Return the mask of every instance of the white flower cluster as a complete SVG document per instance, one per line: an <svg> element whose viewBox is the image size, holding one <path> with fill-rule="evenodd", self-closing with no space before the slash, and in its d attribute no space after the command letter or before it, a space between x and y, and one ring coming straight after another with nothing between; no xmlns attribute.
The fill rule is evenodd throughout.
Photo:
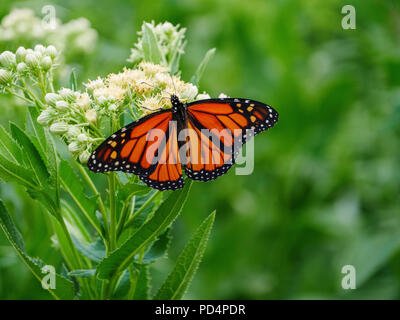
<svg viewBox="0 0 400 320"><path fill-rule="evenodd" d="M18 48L15 53L9 51L5 51L0 54L0 63L2 67L0 70L0 88L10 86L14 81L20 77L29 76L36 77L39 71L44 76L54 66L57 55L57 49L52 45L45 47L42 45L36 45L34 49L26 49L23 47Z"/></svg>
<svg viewBox="0 0 400 320"><path fill-rule="evenodd" d="M147 114L159 109L171 106L169 95L176 94L183 102L195 100L198 90L193 84L182 81L179 77L171 76L168 72L168 68L163 66L147 62L141 62L136 69L131 69L125 68L123 72L116 74L110 74L104 79L99 78L86 84L87 89L91 92L96 102L100 105L108 107L109 111L113 111L120 110L122 105L134 105L139 114Z"/></svg>
<svg viewBox="0 0 400 320"><path fill-rule="evenodd" d="M68 88L62 88L56 93L47 93L45 97L46 107L41 113L37 119L40 124L49 126L50 131L57 135L62 136L68 144L68 148L73 156L79 156L80 161L83 163L87 162L89 155L89 151L96 140L94 132L90 132L91 126L97 124L97 113L98 106L95 105L88 93L82 93L78 91L74 91Z"/></svg>
<svg viewBox="0 0 400 320"><path fill-rule="evenodd" d="M56 46L60 50L67 48L66 53L68 55L75 53L88 53L94 50L97 39L97 32L91 28L88 20L84 18L80 18L63 24L56 18L54 28L45 25L40 18L36 16L33 10L26 8L22 9L14 9L2 19L0 26L0 46L4 43L7 47L11 47L11 43L16 43L30 47L38 43Z"/></svg>
<svg viewBox="0 0 400 320"><path fill-rule="evenodd" d="M37 119L40 124L48 126L53 133L62 136L68 146L69 151L83 163L87 162L89 156L98 140L103 140L99 134L99 128L103 118L109 119L113 117L118 119L123 112L129 110L134 110L133 114L139 115L148 114L158 109L172 106L168 95L175 94L183 101L194 101L198 91L197 87L183 81L178 77L170 76L166 67L146 62L141 62L136 69L125 68L123 72L116 74L111 74L106 77L90 81L86 85L86 92L73 91L67 88L63 88L56 93L47 93L45 97L45 107Z"/></svg>
<svg viewBox="0 0 400 320"><path fill-rule="evenodd" d="M161 51L164 56L164 61L167 63L172 61L174 54L182 54L185 44L184 40L186 29L184 28L179 28L179 25L174 26L169 22L160 23L156 25L153 20L151 23L143 23L141 31L138 32L139 37L137 42L131 50L130 58L129 56L128 61L134 64L138 63L140 61L146 60L144 55L143 40L143 36L145 32L145 26L149 27L153 32L156 38L159 47Z"/></svg>

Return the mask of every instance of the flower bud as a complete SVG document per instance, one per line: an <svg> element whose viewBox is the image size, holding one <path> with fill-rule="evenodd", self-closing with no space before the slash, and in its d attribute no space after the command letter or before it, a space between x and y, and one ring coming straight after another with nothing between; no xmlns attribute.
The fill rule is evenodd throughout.
<svg viewBox="0 0 400 320"><path fill-rule="evenodd" d="M61 111L64 110L68 109L69 107L69 106L68 102L67 102L63 100L59 100L61 101L57 101L55 106L56 106L57 109Z"/></svg>
<svg viewBox="0 0 400 320"><path fill-rule="evenodd" d="M39 44L34 47L34 51L39 52L41 54L43 54L44 53L46 49L43 45Z"/></svg>
<svg viewBox="0 0 400 320"><path fill-rule="evenodd" d="M69 127L68 124L61 122L57 122L59 123L53 123L50 127L50 131L54 133L55 134L63 134L68 131Z"/></svg>
<svg viewBox="0 0 400 320"><path fill-rule="evenodd" d="M27 66L24 62L20 62L19 64L18 62L17 68L17 72L20 73L25 73L23 72L27 71L28 67Z"/></svg>
<svg viewBox="0 0 400 320"><path fill-rule="evenodd" d="M82 152L79 156L79 158L80 162L84 164L88 162L90 155L90 153L86 150Z"/></svg>
<svg viewBox="0 0 400 320"><path fill-rule="evenodd" d="M39 59L37 57L34 53L27 53L26 58L25 56L25 61L28 67L32 68L36 68L37 67L39 63Z"/></svg>
<svg viewBox="0 0 400 320"><path fill-rule="evenodd" d="M40 65L43 70L46 71L50 70L50 69L52 66L52 61L50 57L49 56L45 56L41 61Z"/></svg>
<svg viewBox="0 0 400 320"><path fill-rule="evenodd" d="M12 76L10 72L4 69L0 69L0 85L5 85L3 86L10 84L12 81Z"/></svg>
<svg viewBox="0 0 400 320"><path fill-rule="evenodd" d="M45 53L51 57L53 60L57 55L57 50L55 46L51 45L46 48Z"/></svg>
<svg viewBox="0 0 400 320"><path fill-rule="evenodd" d="M118 108L119 107L115 104L110 104L109 108L108 106L109 111L113 112L117 110Z"/></svg>
<svg viewBox="0 0 400 320"><path fill-rule="evenodd" d="M73 142L68 145L68 149L71 153L75 153L79 152L81 148L80 147L78 143L77 142Z"/></svg>
<svg viewBox="0 0 400 320"><path fill-rule="evenodd" d="M86 134L82 133L80 134L79 134L77 138L79 142L86 142L88 140L88 136L87 138Z"/></svg>
<svg viewBox="0 0 400 320"><path fill-rule="evenodd" d="M45 101L50 105L56 106L55 105L58 100L60 100L60 96L58 94L54 93L47 93L45 96Z"/></svg>
<svg viewBox="0 0 400 320"><path fill-rule="evenodd" d="M68 136L70 136L72 138L76 138L81 132L81 131L78 127L74 126L71 126L68 131Z"/></svg>
<svg viewBox="0 0 400 320"><path fill-rule="evenodd" d="M63 88L58 91L59 95L64 99L70 101L75 100L76 97L74 93L75 92L68 88Z"/></svg>
<svg viewBox="0 0 400 320"><path fill-rule="evenodd" d="M25 61L24 60L27 53L27 50L23 47L22 46L18 48L16 52L16 60L19 62Z"/></svg>
<svg viewBox="0 0 400 320"><path fill-rule="evenodd" d="M197 87L193 85L188 83L189 84L185 85L183 92L181 95L181 98L184 100L188 100L190 101L194 99L198 92L198 91Z"/></svg>
<svg viewBox="0 0 400 320"><path fill-rule="evenodd" d="M0 62L4 67L9 68L10 68L16 65L16 59L15 54L9 51L4 51L0 56Z"/></svg>
<svg viewBox="0 0 400 320"><path fill-rule="evenodd" d="M38 115L37 121L39 124L46 125L52 120L53 116L53 112L51 110L47 109L43 110L39 116Z"/></svg>
<svg viewBox="0 0 400 320"><path fill-rule="evenodd" d="M83 93L77 98L76 102L82 109L83 110L87 110L90 105L91 100L90 99L89 95L87 93Z"/></svg>
<svg viewBox="0 0 400 320"><path fill-rule="evenodd" d="M198 94L196 98L196 100L210 99L210 97L207 93L203 92L202 94Z"/></svg>
<svg viewBox="0 0 400 320"><path fill-rule="evenodd" d="M97 118L97 115L96 110L92 109L91 109L87 111L86 110L85 116L88 121L93 123L96 122Z"/></svg>

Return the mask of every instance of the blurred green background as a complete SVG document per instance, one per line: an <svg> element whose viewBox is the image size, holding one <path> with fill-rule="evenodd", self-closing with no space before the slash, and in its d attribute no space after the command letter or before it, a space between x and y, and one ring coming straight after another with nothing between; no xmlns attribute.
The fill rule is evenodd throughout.
<svg viewBox="0 0 400 320"><path fill-rule="evenodd" d="M203 261L185 299L298 299L317 298L400 299L400 173L398 166L400 155L400 4L396 1L365 0L361 1L317 0L241 0L97 1L58 1L2 1L0 5L0 19L16 7L32 7L40 16L42 5L55 5L58 18L65 22L82 16L88 18L99 37L96 49L90 56L78 61L79 81L120 71L126 63L130 48L137 38L136 33L144 20L157 22L169 21L187 28L187 46L181 64L184 79L189 80L206 51L212 47L218 48L202 79L200 88L215 96L222 92L230 96L251 98L273 105L280 114L280 121L273 129L255 138L255 170L250 176L236 176L234 170L213 182L195 183L183 214L175 223L169 257L154 264L152 269L154 284L166 276L191 233L212 210L217 209L217 220ZM0 195L10 208L23 235L31 256L40 256L48 263L59 264L62 258L51 245L51 232L42 216L43 210L18 187L1 182ZM19 259L0 231L0 299L40 299L49 297ZM23 122L25 108L14 104L10 98L0 96L0 123ZM348 264L356 266L357 290L345 290L341 288L342 267ZM356 7L357 30L343 30L341 9L347 3Z"/></svg>

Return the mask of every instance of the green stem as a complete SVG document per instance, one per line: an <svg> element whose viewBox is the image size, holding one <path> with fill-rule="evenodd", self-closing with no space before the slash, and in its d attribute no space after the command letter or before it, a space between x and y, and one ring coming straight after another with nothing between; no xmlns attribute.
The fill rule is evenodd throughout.
<svg viewBox="0 0 400 320"><path fill-rule="evenodd" d="M13 85L21 90L26 92L31 98L33 100L42 108L44 107L42 103L38 97L33 93L26 84L24 80L21 78L19 79L23 86L20 86L16 84Z"/></svg>
<svg viewBox="0 0 400 320"><path fill-rule="evenodd" d="M125 203L121 213L120 219L119 219L117 227L117 231L116 235L117 239L118 239L123 230L124 224L126 220L126 218L128 214L131 201L131 199L134 197L129 197ZM134 207L133 203L135 202L132 202L132 207Z"/></svg>
<svg viewBox="0 0 400 320"><path fill-rule="evenodd" d="M133 274L133 264L131 264L129 268L130 276L131 279L132 277L131 284L127 297L128 300L133 300L137 285L137 282L141 271L143 270L140 270L140 273L136 268L135 274ZM142 249L139 256L138 261L139 264L141 264L143 260L145 252L145 251L146 250Z"/></svg>
<svg viewBox="0 0 400 320"><path fill-rule="evenodd" d="M18 94L10 89L10 88L5 89L11 94L25 101L26 102L28 102L30 104L34 102L35 101L30 100L23 96Z"/></svg>
<svg viewBox="0 0 400 320"><path fill-rule="evenodd" d="M109 190L110 212L110 218L109 239L111 253L116 247L116 216L115 195L115 173L111 172L108 174Z"/></svg>

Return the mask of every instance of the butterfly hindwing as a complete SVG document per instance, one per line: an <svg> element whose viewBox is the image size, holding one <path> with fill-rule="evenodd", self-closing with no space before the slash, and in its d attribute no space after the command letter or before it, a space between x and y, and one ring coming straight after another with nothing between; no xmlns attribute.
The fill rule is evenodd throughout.
<svg viewBox="0 0 400 320"><path fill-rule="evenodd" d="M140 179L151 187L160 190L175 190L184 186L184 182L182 174L182 168L179 155L177 132L177 125L176 121L171 121L165 135L165 142L159 148L157 156L157 162L154 169L151 174L145 175L139 175Z"/></svg>

